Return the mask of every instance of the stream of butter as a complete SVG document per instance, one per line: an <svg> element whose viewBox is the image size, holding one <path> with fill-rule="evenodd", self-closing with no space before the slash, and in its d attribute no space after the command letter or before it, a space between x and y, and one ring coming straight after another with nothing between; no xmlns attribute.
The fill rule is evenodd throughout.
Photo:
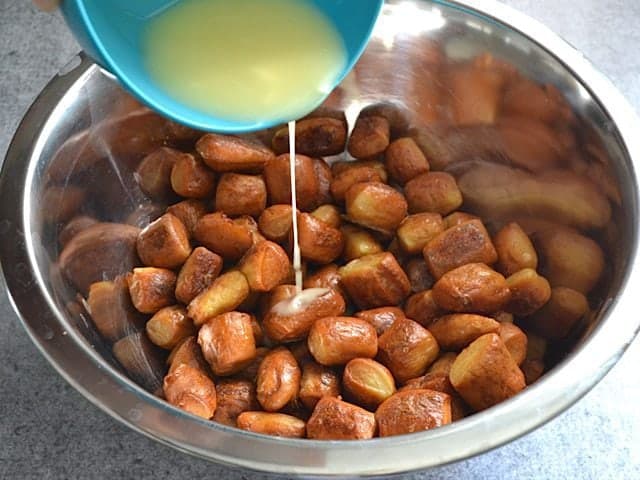
<svg viewBox="0 0 640 480"><path fill-rule="evenodd" d="M289 141L290 184L291 192L292 220L293 242L293 266L295 278L296 291L299 295L302 291L302 276L301 255L299 243L299 236L297 218L297 202L295 157L295 134L296 122L292 121L288 123Z"/></svg>

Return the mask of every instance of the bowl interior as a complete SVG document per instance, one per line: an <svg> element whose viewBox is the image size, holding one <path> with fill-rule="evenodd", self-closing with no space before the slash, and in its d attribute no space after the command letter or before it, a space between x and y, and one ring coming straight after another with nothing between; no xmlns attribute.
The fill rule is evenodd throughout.
<svg viewBox="0 0 640 480"><path fill-rule="evenodd" d="M100 337L87 314L82 295L57 268L61 247L57 237L67 221L81 214L103 221L144 225L167 206L149 198L139 188L133 174L142 157L165 144L191 149L198 132L180 127L143 108L99 68L84 63L65 92L56 92L39 135L34 140L24 178L22 219L29 269L34 271L35 285L47 301L53 314L41 328L29 318L28 309L18 307L37 336L62 333L100 364L101 373L109 379L104 389L90 393L94 400L107 406L111 413L153 436L197 454L236 464L244 456L246 466L277 471L369 473L411 469L448 461L494 446L527 430L516 426L505 435L473 450L462 448L453 453L445 447L446 437L474 427L478 433L478 418L499 421L501 415L514 415L510 401L449 427L411 437L376 441L402 449L409 443L431 442L436 453L409 460L405 454L401 463L386 458L350 461L347 455L365 455L356 448L338 453L330 444L306 448L298 441L273 442L189 417L142 392L139 385L152 392L160 385L153 369L127 373L113 356L111 344ZM629 275L637 238L637 189L630 155L609 112L593 94L587 80L579 78L570 67L522 33L490 17L454 3L397 0L386 2L367 50L357 66L324 107L344 110L351 127L361 108L384 101L407 111L407 123L415 130L438 131L452 127L446 105L455 91L447 79L435 77L431 62L462 62L490 52L491 58L508 62L525 76L543 84L551 84L563 94L576 116L577 143L591 142L598 151L590 159L580 158L585 169L595 163L599 173L592 178L608 199L612 210L611 220L602 227L585 230L606 251L606 271L590 299L590 313L568 341L559 343L558 351L580 352L584 344L607 328L609 308ZM482 136L465 140L466 160L452 163L451 170L474 168L487 160L483 155ZM133 413L118 411L103 398L112 396L106 388L110 381L135 399ZM536 387L519 394L521 403L541 397L536 393L553 383L543 377ZM550 359L560 370L569 359L559 353ZM153 431L138 422L140 414L155 426ZM245 452L264 440L260 453ZM276 461L281 452L289 452L289 457ZM244 453L230 454L232 446ZM544 414L539 414L537 425L545 419ZM125 260L115 257L109 260L117 263ZM12 276L2 260L6 276ZM563 168L572 168L568 159Z"/></svg>

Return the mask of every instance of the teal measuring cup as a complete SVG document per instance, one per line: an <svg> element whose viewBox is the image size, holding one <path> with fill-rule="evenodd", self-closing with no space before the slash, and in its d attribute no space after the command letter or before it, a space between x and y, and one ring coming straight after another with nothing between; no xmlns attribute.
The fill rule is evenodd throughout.
<svg viewBox="0 0 640 480"><path fill-rule="evenodd" d="M291 120L290 118L274 118L257 121L241 121L215 117L188 107L173 98L155 83L145 68L142 45L144 29L151 18L179 2L179 0L63 0L61 8L67 23L82 47L98 64L115 75L126 89L145 104L162 114L176 121L196 129L230 133L248 132L270 127ZM334 86L338 85L353 67L365 48L384 0L299 0L310 2L328 17L342 37L345 46L347 58L344 69L336 78Z"/></svg>

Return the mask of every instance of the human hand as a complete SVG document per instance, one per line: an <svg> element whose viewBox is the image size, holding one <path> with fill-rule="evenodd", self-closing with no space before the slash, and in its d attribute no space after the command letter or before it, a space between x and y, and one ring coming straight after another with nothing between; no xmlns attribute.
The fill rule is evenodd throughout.
<svg viewBox="0 0 640 480"><path fill-rule="evenodd" d="M33 2L37 8L38 8L44 11L52 11L59 6L60 2L60 0L33 0Z"/></svg>

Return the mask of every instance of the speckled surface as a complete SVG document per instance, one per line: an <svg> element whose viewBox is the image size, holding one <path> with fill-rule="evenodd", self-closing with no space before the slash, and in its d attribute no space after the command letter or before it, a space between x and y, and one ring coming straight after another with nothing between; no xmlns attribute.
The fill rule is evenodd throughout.
<svg viewBox="0 0 640 480"><path fill-rule="evenodd" d="M57 375L28 339L10 305L5 292L0 287L0 479L115 478L157 479L166 478L221 478L235 480L267 477L217 466L185 455L153 442L127 429L93 406ZM404 476L405 480L448 479L640 479L640 341L636 340L622 359L595 389L568 411L534 432L508 445L467 461L429 471ZM24 112L49 78L71 58L78 48L59 17L36 12L27 0L0 0L0 159L4 156L8 143ZM640 2L633 0L508 0L509 4L544 22L578 48L618 86L636 108L640 111L640 30L636 27L640 16Z"/></svg>

